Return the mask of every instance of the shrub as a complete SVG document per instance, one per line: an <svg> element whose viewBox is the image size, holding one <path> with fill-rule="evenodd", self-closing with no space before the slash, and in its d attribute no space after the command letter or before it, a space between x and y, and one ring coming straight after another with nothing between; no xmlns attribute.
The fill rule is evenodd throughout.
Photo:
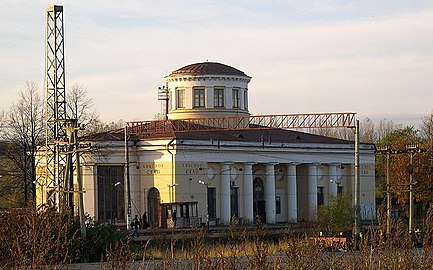
<svg viewBox="0 0 433 270"><path fill-rule="evenodd" d="M23 210L13 210L1 213L0 222L0 260L5 268L18 268L27 267L30 269L35 269L42 265L61 265L75 261L79 253L82 242L80 238L80 229L78 221L68 210L63 213L56 212L52 209L48 209L44 211L38 212L28 209Z"/></svg>
<svg viewBox="0 0 433 270"><path fill-rule="evenodd" d="M106 224L98 222L93 219L88 219L86 224L87 230L87 238L84 244L83 248L82 257L86 260L91 262L95 262L103 260L106 256L108 248L119 246L127 242L127 234L124 232L117 229L114 225L110 224Z"/></svg>
<svg viewBox="0 0 433 270"><path fill-rule="evenodd" d="M350 192L343 192L334 197L331 196L329 199L329 204L325 206L320 206L318 210L318 221L321 228L323 228L328 235L335 235L340 232L344 232L351 229L354 218L354 213L355 209L352 205L352 197Z"/></svg>

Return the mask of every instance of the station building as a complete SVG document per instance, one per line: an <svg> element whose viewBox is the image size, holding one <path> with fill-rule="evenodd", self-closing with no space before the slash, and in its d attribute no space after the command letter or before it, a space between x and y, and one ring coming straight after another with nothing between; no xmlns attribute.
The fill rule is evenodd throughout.
<svg viewBox="0 0 433 270"><path fill-rule="evenodd" d="M354 192L355 159L354 142L285 129L246 123L249 118L249 91L248 84L252 78L238 69L219 63L206 62L184 66L165 77L169 98L168 120L130 123L130 129L115 130L82 138L91 143L93 151L84 155L81 161L85 194L85 211L101 221L114 222L119 225L126 224L128 214L142 217L145 212L150 226L174 227L172 216L176 215L176 227L189 227L205 223L226 225L233 221L248 224L259 218L267 224L290 223L316 219L318 206L328 204L329 198L343 191ZM375 215L374 145L361 143L359 155L360 165L360 206L362 219L374 219ZM206 123L206 128L172 128L185 123L183 119L207 119L214 119ZM242 127L228 128L231 124L223 119L241 119Z"/></svg>

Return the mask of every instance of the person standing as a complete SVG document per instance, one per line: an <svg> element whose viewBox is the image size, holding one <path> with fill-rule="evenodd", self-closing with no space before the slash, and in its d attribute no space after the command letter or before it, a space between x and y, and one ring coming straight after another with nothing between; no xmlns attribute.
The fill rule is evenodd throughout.
<svg viewBox="0 0 433 270"><path fill-rule="evenodd" d="M149 227L149 223L147 221L147 213L146 210L143 214L142 219L142 229L147 229Z"/></svg>
<svg viewBox="0 0 433 270"><path fill-rule="evenodd" d="M172 214L173 225L175 229L176 228L177 216L176 210L174 210Z"/></svg>
<svg viewBox="0 0 433 270"><path fill-rule="evenodd" d="M133 235L131 236L135 237L133 236L138 236L138 230L140 227L140 222L138 218L138 215L135 215L135 219L134 217L132 225L133 227Z"/></svg>

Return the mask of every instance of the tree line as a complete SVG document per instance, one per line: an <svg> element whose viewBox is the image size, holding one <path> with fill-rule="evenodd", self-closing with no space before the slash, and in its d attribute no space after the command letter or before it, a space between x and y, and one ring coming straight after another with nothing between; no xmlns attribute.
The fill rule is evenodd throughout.
<svg viewBox="0 0 433 270"><path fill-rule="evenodd" d="M38 147L45 145L45 116L45 96L36 83L27 81L22 89L18 94L18 101L12 104L8 110L0 112L0 208L10 208L33 207L37 182L36 168L39 161L37 158ZM78 119L79 123L86 128L79 135L92 134L120 128L124 126L124 122L120 120L116 122L105 123L101 121L92 100L88 95L87 88L81 84L75 83L69 89L66 94L67 106L67 114L69 118Z"/></svg>
<svg viewBox="0 0 433 270"><path fill-rule="evenodd" d="M45 96L36 83L27 81L18 95L18 101L10 106L9 110L0 112L0 208L33 206L35 194L35 186L38 180L35 169L39 162L36 158L37 147L45 144ZM429 150L414 156L415 183L415 200L429 206L433 198L433 191L432 126L432 115L427 115L422 120L422 125L417 128L413 126L404 126L385 119L375 124L369 117L360 121L360 139L362 143L372 143L379 147L385 146L395 150L403 149L407 145L417 144L421 148ZM66 93L68 118L77 119L80 124L85 126L85 130L81 131L80 135L93 134L124 127L125 123L121 119L117 122L104 123L100 119L91 97L89 97L87 88L82 84L74 83ZM393 197L402 205L406 205L408 201L408 191L409 175L406 170L409 162L409 154L393 154L391 162L391 190ZM386 167L385 156L379 153L376 157L376 181L378 198L383 197L386 190ZM326 136L349 140L354 140L354 133L352 129L315 129L308 132Z"/></svg>

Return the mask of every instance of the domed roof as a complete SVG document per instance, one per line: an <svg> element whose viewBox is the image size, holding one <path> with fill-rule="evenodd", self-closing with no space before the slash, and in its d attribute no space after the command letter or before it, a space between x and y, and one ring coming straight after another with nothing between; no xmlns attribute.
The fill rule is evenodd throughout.
<svg viewBox="0 0 433 270"><path fill-rule="evenodd" d="M192 76L201 75L227 75L244 76L248 76L243 72L230 66L219 63L213 62L205 62L201 63L197 63L188 65L174 71L169 75L171 76L194 75Z"/></svg>

